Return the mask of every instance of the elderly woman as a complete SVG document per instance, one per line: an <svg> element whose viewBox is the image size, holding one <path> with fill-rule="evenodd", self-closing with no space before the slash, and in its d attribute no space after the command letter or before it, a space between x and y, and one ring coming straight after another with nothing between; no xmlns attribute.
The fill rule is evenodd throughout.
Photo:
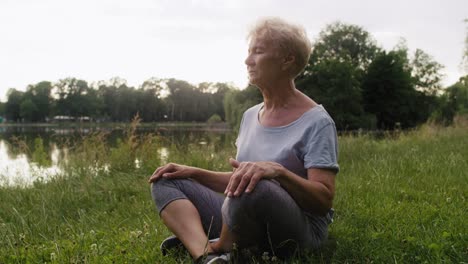
<svg viewBox="0 0 468 264"><path fill-rule="evenodd" d="M152 184L152 195L164 223L175 236L164 241L161 247L166 250L180 241L197 263L217 263L228 260L234 243L240 248L258 247L276 252L285 244L292 244L299 249L317 249L327 237L327 228L332 218L332 203L335 192L335 176L339 169L337 162L337 138L334 122L323 107L295 88L294 78L306 67L311 51L311 45L303 28L286 22L278 18L269 18L258 21L249 34L249 49L246 61L250 83L259 88L263 96L264 102L252 107L244 113L237 140L237 158L228 160L232 167L233 172L218 172L171 163L157 168L149 180Z"/></svg>

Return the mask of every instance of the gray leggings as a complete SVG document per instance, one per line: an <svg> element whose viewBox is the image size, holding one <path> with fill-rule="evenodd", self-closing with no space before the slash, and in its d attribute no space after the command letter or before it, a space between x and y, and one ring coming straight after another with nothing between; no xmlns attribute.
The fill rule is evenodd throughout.
<svg viewBox="0 0 468 264"><path fill-rule="evenodd" d="M152 195L159 213L171 202L178 199L187 199L191 201L200 214L203 227L210 239L219 237L223 220L231 230L240 239L237 244L242 248L256 246L262 249L267 249L277 250L282 248L288 251L292 249L317 249L327 237L327 229L332 217L329 213L326 217L310 215L301 210L292 198L277 182L270 180L261 180L257 185L252 193L245 193L239 197L233 198L228 198L190 179L161 179L152 184Z"/></svg>

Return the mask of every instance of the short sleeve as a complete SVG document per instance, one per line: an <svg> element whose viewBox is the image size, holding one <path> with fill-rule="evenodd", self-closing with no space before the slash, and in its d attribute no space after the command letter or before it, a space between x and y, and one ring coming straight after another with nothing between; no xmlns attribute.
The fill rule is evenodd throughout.
<svg viewBox="0 0 468 264"><path fill-rule="evenodd" d="M324 126L319 130L315 132L311 132L306 142L304 160L304 165L305 169L315 168L326 169L330 169L339 172L338 157L338 151L337 134L336 129L332 121Z"/></svg>
<svg viewBox="0 0 468 264"><path fill-rule="evenodd" d="M241 121L240 123L237 137L235 141L235 145L238 149L239 145L239 143L238 143L241 136L242 130L243 130L242 128L244 124L245 114L245 112L242 116Z"/></svg>

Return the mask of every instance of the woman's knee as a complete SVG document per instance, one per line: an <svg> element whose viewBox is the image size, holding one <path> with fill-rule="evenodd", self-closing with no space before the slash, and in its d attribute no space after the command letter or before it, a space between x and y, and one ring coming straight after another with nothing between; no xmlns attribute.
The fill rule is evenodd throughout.
<svg viewBox="0 0 468 264"><path fill-rule="evenodd" d="M153 197L165 192L163 190L167 189L168 188L173 188L175 187L173 182L171 180L165 179L160 179L157 181L152 183L151 186L151 190Z"/></svg>
<svg viewBox="0 0 468 264"><path fill-rule="evenodd" d="M151 194L158 208L160 208L167 203L172 200L180 198L186 198L182 187L184 183L183 181L187 181L187 179L160 179L157 181L152 183L151 188Z"/></svg>
<svg viewBox="0 0 468 264"><path fill-rule="evenodd" d="M251 193L245 193L238 197L229 197L225 199L222 207L223 215L224 217L234 219L241 217L253 217L257 212L262 211L262 208L266 207L268 202L272 196L275 192L275 189L280 188L278 183L270 180L262 180L257 183L257 185Z"/></svg>
<svg viewBox="0 0 468 264"><path fill-rule="evenodd" d="M168 189L166 188L175 189L181 189L181 186L185 184L190 180L186 179L168 179L162 178L152 183L151 188L153 193L158 192L159 192L163 189Z"/></svg>

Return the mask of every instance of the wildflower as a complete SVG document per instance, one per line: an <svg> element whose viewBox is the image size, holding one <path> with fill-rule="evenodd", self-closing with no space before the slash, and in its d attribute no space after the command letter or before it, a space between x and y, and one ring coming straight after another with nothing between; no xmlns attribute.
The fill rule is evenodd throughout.
<svg viewBox="0 0 468 264"><path fill-rule="evenodd" d="M90 247L91 251L97 251L98 247L99 246L95 243L93 243Z"/></svg>
<svg viewBox="0 0 468 264"><path fill-rule="evenodd" d="M130 234L131 237L139 238L143 233L141 230L137 230L135 231L131 231Z"/></svg>
<svg viewBox="0 0 468 264"><path fill-rule="evenodd" d="M53 261L57 259L56 255L53 251L51 254L50 252L50 257L51 261Z"/></svg>

